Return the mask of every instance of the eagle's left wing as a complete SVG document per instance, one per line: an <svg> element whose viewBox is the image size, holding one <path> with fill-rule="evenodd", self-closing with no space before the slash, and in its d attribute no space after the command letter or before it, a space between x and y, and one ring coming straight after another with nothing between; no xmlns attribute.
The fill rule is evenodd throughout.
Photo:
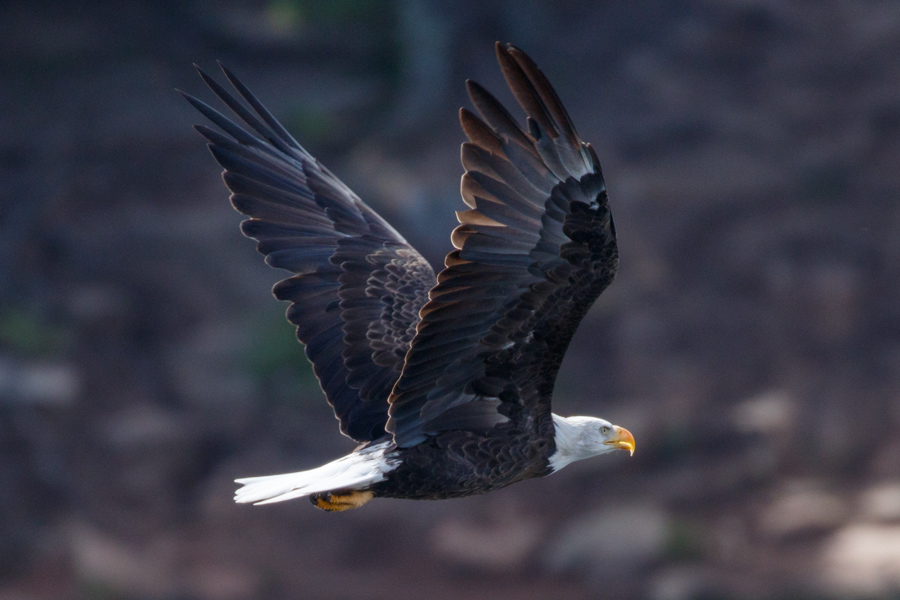
<svg viewBox="0 0 900 600"><path fill-rule="evenodd" d="M273 291L277 298L291 302L286 318L297 326L297 334L346 436L362 442L383 438L388 406L387 398L400 373L421 309L436 278L430 265L404 238L302 147L240 81L223 66L224 73L246 105L201 70L200 75L216 95L250 128L245 129L198 99L185 94L186 99L222 131L196 125L223 171L234 207L249 218L242 223L243 234L256 240L269 265L292 272L292 276L276 284Z"/></svg>

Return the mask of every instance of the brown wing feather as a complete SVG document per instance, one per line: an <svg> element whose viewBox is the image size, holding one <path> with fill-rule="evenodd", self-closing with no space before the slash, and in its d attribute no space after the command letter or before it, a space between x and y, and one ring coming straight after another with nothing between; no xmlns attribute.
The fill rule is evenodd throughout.
<svg viewBox="0 0 900 600"><path fill-rule="evenodd" d="M345 434L361 442L384 437L389 393L398 378L428 290L436 283L432 268L395 230L302 148L234 75L222 67L226 76L253 112L202 71L200 75L218 97L254 132L248 132L212 108L186 94L186 98L225 133L197 125L197 130L208 139L212 153L225 170L224 177L236 209L251 218L241 223L244 234L259 241L257 246L269 265L295 273L277 284L273 290L277 298L291 302L286 315L297 327L297 334Z"/></svg>
<svg viewBox="0 0 900 600"><path fill-rule="evenodd" d="M522 51L497 45L497 56L508 84L527 115L527 132L521 129L498 102L479 85L468 82L469 95L481 118L464 109L459 117L470 142L462 146L462 161L466 169L461 186L464 202L473 209L457 214L461 223L451 238L457 250L450 253L424 308L400 378L391 393L388 430L401 448L418 444L430 435L453 429L488 429L505 421L522 428L546 427L550 419L550 398L556 374L572 335L589 307L615 276L618 260L615 233L599 163L590 146L581 142L563 106L545 77Z"/></svg>

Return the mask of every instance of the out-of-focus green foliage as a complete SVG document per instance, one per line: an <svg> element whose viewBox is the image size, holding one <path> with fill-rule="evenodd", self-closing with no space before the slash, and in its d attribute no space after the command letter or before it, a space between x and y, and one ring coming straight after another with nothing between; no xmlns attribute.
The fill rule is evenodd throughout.
<svg viewBox="0 0 900 600"><path fill-rule="evenodd" d="M386 14L395 12L395 2L384 0L373 1L365 0L274 0L267 6L267 12L274 25L292 27L313 22L335 24L358 22L379 22Z"/></svg>
<svg viewBox="0 0 900 600"><path fill-rule="evenodd" d="M48 323L32 311L15 307L8 306L0 308L0 344L15 353L23 356L42 357L57 355L64 350L65 342L65 336L61 330Z"/></svg>
<svg viewBox="0 0 900 600"><path fill-rule="evenodd" d="M264 385L269 381L286 377L297 380L303 388L316 389L318 385L310 364L305 355L302 346L298 341L295 334L295 327L286 321L281 311L273 311L258 320L254 327L254 343L249 349L244 363L252 377Z"/></svg>
<svg viewBox="0 0 900 600"><path fill-rule="evenodd" d="M303 24L303 14L297 2L289 0L275 0L266 7L266 13L270 26L275 30L281 32L289 32L297 29Z"/></svg>
<svg viewBox="0 0 900 600"><path fill-rule="evenodd" d="M128 594L116 589L106 582L93 579L80 581L78 598L82 600L125 600L130 597Z"/></svg>
<svg viewBox="0 0 900 600"><path fill-rule="evenodd" d="M674 462L689 456L691 452L696 446L698 442L697 436L687 424L671 424L663 429L657 442L656 451L659 458L666 462Z"/></svg>
<svg viewBox="0 0 900 600"><path fill-rule="evenodd" d="M296 105L289 113L284 121L288 130L293 132L307 145L314 145L327 143L330 132L334 126L334 117L326 110L317 108L307 105Z"/></svg>
<svg viewBox="0 0 900 600"><path fill-rule="evenodd" d="M671 561L688 562L697 561L703 558L703 531L701 525L696 521L684 518L674 517L669 522L665 546L665 554Z"/></svg>

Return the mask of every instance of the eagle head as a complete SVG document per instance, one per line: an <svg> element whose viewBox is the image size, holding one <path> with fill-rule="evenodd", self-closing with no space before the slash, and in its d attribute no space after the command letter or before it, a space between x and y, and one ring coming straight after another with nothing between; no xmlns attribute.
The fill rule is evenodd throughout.
<svg viewBox="0 0 900 600"><path fill-rule="evenodd" d="M556 451L550 458L550 465L554 472L575 461L599 455L618 449L628 450L630 454L634 454L635 442L633 435L626 429L615 425L603 419L586 416L563 417L553 414L555 433Z"/></svg>

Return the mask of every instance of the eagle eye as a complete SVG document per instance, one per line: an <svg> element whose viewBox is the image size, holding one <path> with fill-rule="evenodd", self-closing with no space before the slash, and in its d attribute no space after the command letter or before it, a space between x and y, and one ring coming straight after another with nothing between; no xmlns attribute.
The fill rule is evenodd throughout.
<svg viewBox="0 0 900 600"><path fill-rule="evenodd" d="M604 434L604 436L608 434L610 430L610 427L606 426L601 426L600 431L603 436Z"/></svg>

